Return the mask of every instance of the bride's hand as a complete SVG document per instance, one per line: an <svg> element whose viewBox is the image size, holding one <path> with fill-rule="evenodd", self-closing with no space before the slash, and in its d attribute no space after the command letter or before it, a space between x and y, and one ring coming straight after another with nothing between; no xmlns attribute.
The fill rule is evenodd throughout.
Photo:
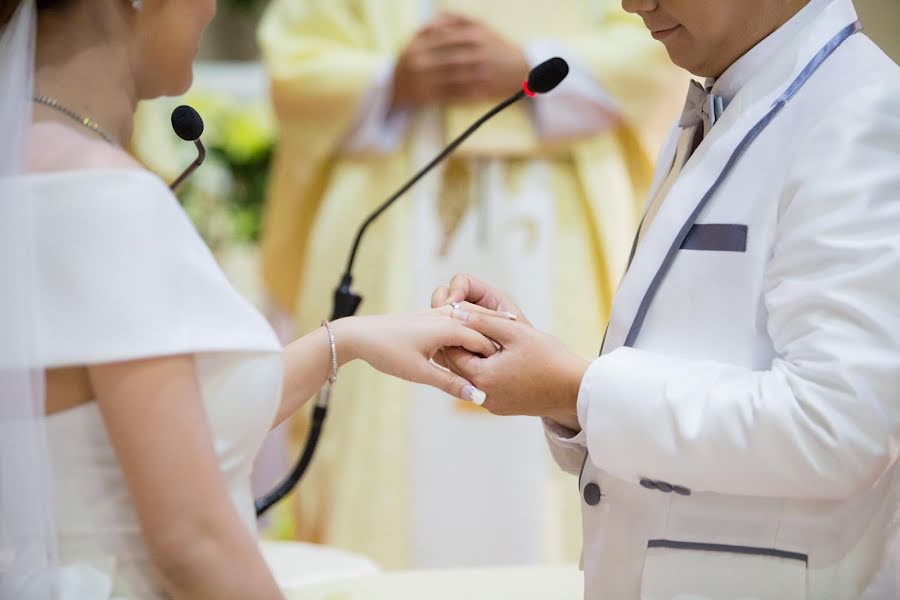
<svg viewBox="0 0 900 600"><path fill-rule="evenodd" d="M430 385L453 396L479 402L484 400L483 393L462 377L431 362L435 355L444 347L455 347L464 349L470 354L485 357L492 356L497 350L496 345L488 338L451 317L452 310L449 306L416 314L354 317L338 320L332 324L338 348L339 357L342 363L358 358L364 360L381 372L413 382Z"/></svg>

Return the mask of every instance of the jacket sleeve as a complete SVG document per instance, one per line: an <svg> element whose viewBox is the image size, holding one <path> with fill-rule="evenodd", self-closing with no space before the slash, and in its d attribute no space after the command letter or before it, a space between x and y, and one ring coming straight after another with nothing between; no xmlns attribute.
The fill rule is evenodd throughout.
<svg viewBox="0 0 900 600"><path fill-rule="evenodd" d="M544 418L543 422L546 439L553 459L562 470L576 476L580 474L587 452L584 443L585 436L583 432L574 432L550 419Z"/></svg>
<svg viewBox="0 0 900 600"><path fill-rule="evenodd" d="M294 312L303 266L305 247L327 183L329 170L341 144L352 126L359 103L386 58L375 49L373 34L360 15L360 0L274 0L268 7L259 27L258 36L263 56L271 81L271 95L279 126L279 137L268 188L261 243L262 272L268 292L278 308L288 313Z"/></svg>
<svg viewBox="0 0 900 600"><path fill-rule="evenodd" d="M267 9L260 24L258 35L263 57L271 79L272 100L280 120L303 126L309 141L309 150L330 153L344 134L356 112L358 105L384 61L393 58L375 48L372 29L360 16L359 0L275 0Z"/></svg>
<svg viewBox="0 0 900 600"><path fill-rule="evenodd" d="M900 168L900 118L897 88L881 84L859 91L832 112L841 119L828 119L815 126L800 145L784 187L772 256L765 273L764 300L768 329L776 355L769 370L757 371L718 362L685 360L623 347L595 360L583 382L579 397L579 413L591 459L599 468L628 481L647 476L697 490L743 495L830 499L845 498L875 483L895 460L900 443Z"/></svg>

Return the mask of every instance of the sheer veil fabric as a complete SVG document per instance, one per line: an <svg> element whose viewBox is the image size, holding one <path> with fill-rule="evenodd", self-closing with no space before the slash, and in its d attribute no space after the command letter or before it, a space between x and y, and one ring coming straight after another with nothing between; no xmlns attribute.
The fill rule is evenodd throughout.
<svg viewBox="0 0 900 600"><path fill-rule="evenodd" d="M36 264L36 249L32 218L31 188L26 173L27 149L31 118L31 97L33 88L36 11L34 0L23 0L0 36L0 205L0 597L28 600L54 598L58 593L56 579L57 568L56 531L53 514L52 480L44 418L44 379L36 342L37 322L34 299Z"/></svg>

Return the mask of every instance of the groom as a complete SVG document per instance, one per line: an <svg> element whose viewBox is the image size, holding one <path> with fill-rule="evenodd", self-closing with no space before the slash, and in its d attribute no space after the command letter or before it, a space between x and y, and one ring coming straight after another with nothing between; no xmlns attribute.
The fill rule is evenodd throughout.
<svg viewBox="0 0 900 600"><path fill-rule="evenodd" d="M900 70L861 32L852 0L623 0L624 8L641 16L654 38L663 43L673 61L706 81L691 85L684 111L661 154L628 269L617 292L600 356L591 363L569 352L560 342L532 328L508 297L472 276L458 276L434 293L433 304L459 303L455 316L498 342L503 350L488 359L447 348L446 364L487 393L486 408L498 414L543 416L551 449L560 466L577 475L583 511L586 598L733 598L897 598L900 543L900 471L896 465L900 433ZM472 305L519 314L517 322L493 316Z"/></svg>

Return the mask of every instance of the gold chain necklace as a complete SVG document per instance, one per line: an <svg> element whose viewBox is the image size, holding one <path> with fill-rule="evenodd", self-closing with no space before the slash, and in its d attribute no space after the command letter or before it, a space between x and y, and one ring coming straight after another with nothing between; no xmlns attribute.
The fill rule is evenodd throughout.
<svg viewBox="0 0 900 600"><path fill-rule="evenodd" d="M33 96L32 99L35 102L53 109L70 118L103 138L104 140L113 145L118 145L114 137L100 126L97 122L90 118L82 116L59 103L56 99L46 96Z"/></svg>

